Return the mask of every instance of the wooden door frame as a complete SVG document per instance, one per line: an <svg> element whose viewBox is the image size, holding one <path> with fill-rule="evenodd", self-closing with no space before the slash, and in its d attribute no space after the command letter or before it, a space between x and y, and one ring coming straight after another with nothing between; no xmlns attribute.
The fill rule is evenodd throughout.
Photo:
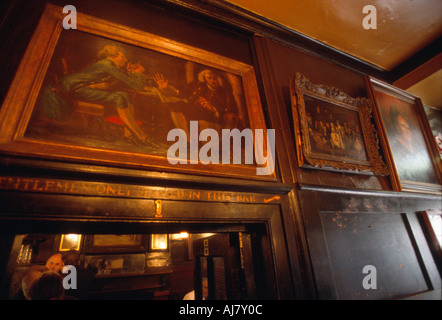
<svg viewBox="0 0 442 320"><path fill-rule="evenodd" d="M0 231L3 236L11 239L15 234L34 233L81 233L85 234L102 233L146 233L152 229L167 233L182 227L195 232L202 230L206 232L213 232L246 231L256 227L265 228L268 240L268 244L271 256L273 279L267 280L267 285L273 286L274 293L269 297L273 299L294 299L295 295L286 240L280 204L256 204L192 201L161 200L161 216L155 216L157 206L154 199L132 199L107 197L9 192L0 192L0 202L7 204L0 213ZM14 251L11 246L9 261L15 262ZM10 262L5 270L11 270ZM4 280L8 277L4 274ZM2 287L6 286L5 281Z"/></svg>

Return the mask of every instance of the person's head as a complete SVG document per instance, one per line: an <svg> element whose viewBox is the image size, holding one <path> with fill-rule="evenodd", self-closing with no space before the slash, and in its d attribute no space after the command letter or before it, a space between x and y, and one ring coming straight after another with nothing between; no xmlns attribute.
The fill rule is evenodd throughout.
<svg viewBox="0 0 442 320"><path fill-rule="evenodd" d="M30 268L26 271L26 272L22 278L20 283L23 294L26 299L29 300L31 299L30 294L30 289L33 284L37 280L38 280L41 275L46 271L49 270L44 266L34 266Z"/></svg>
<svg viewBox="0 0 442 320"><path fill-rule="evenodd" d="M220 87L222 85L221 80L212 70L207 69L202 71L198 74L198 78L200 82L205 82L209 87L214 88Z"/></svg>
<svg viewBox="0 0 442 320"><path fill-rule="evenodd" d="M129 73L143 73L145 72L145 68L140 63L136 63L128 62L126 66L126 71Z"/></svg>
<svg viewBox="0 0 442 320"><path fill-rule="evenodd" d="M118 47L114 45L105 45L98 53L97 55L99 59L103 59L106 58L111 59L118 68L122 68L126 65L127 61L126 55L124 53L121 48Z"/></svg>
<svg viewBox="0 0 442 320"><path fill-rule="evenodd" d="M403 116L398 116L396 120L396 126L401 135L407 142L411 142L412 140L412 134L410 128L410 126Z"/></svg>
<svg viewBox="0 0 442 320"><path fill-rule="evenodd" d="M71 250L67 252L61 257L65 266L71 265L76 267L80 265L80 254L77 252L79 251Z"/></svg>
<svg viewBox="0 0 442 320"><path fill-rule="evenodd" d="M408 143L411 143L413 139L412 137L412 133L410 129L410 126L407 120L407 116L404 112L400 110L400 108L394 105L393 104L390 108L390 115L392 123L393 123L394 129L398 137L400 137Z"/></svg>
<svg viewBox="0 0 442 320"><path fill-rule="evenodd" d="M50 271L57 272L61 272L64 266L64 263L62 259L62 255L58 253L54 254L47 260L45 265Z"/></svg>
<svg viewBox="0 0 442 320"><path fill-rule="evenodd" d="M62 276L55 272L49 271L44 273L34 282L29 291L31 300L59 300L63 299L64 295L63 279Z"/></svg>

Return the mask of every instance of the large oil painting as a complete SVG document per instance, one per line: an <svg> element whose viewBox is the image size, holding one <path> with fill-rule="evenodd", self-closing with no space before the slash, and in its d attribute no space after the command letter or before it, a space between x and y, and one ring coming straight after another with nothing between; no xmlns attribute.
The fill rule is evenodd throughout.
<svg viewBox="0 0 442 320"><path fill-rule="evenodd" d="M180 128L188 132L189 121L198 120L200 129L209 128L243 128L247 121L242 84L239 76L190 61L78 31L62 31L26 131L25 137L93 147L165 155L170 144L166 140L168 131L174 128Z"/></svg>
<svg viewBox="0 0 442 320"><path fill-rule="evenodd" d="M182 129L190 139L190 122L196 120L199 132L207 128L213 129L221 135L221 129L265 129L261 106L253 67L249 65L196 48L151 34L78 13L78 29L63 29L62 24L62 8L48 5L26 53L2 110L0 121L8 124L3 127L0 148L8 152L75 161L83 161L127 166L235 176L247 176L259 179L271 179L275 177L255 176L256 164L214 165L190 164L173 167L165 158L172 143L166 139L173 128Z"/></svg>

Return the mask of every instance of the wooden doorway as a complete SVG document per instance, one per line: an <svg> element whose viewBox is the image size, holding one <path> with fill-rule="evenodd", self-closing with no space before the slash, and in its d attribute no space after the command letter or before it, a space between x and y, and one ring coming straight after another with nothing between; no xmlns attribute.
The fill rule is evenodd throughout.
<svg viewBox="0 0 442 320"><path fill-rule="evenodd" d="M195 258L195 296L197 300L252 300L257 298L254 263L251 240L251 234L240 232L238 233L222 233L213 235L206 238L199 239L193 242L193 250Z"/></svg>
<svg viewBox="0 0 442 320"><path fill-rule="evenodd" d="M119 199L100 197L85 197L50 195L43 194L39 195L21 193L19 198L9 195L7 203L10 209L14 209L18 212L8 212L1 217L0 229L4 243L11 243L11 247L6 248L5 259L5 279L10 279L11 266L15 263L20 247L12 248L15 236L21 234L43 233L62 234L76 233L86 235L105 234L171 234L185 231L190 234L199 233L236 234L237 238L240 232L250 243L251 250L246 251L253 257L244 260L252 266L254 277L242 279L243 297L249 299L294 299L294 285L290 269L290 263L287 253L284 228L279 205L232 203L227 204L211 202L162 200L162 217L155 216L155 201L138 199ZM20 210L19 203L33 208L32 212ZM2 283L2 295L8 291L9 283ZM85 208L93 211L93 217ZM57 212L56 216L50 212Z"/></svg>
<svg viewBox="0 0 442 320"><path fill-rule="evenodd" d="M108 264L107 272L96 272L92 290L80 299L131 300L181 300L190 291L194 291L193 300L250 300L275 298L277 293L274 289L275 274L269 238L263 225L246 225L242 224L224 225L222 228L208 225L204 227L198 224L152 224L143 228L146 233L110 234L114 230L101 226L102 233L88 233L86 228L79 228L81 241L77 248L82 263L81 267L96 269L104 259ZM20 277L32 266L44 265L46 260L62 246L64 232L73 232L61 227L62 235L49 228L46 233L38 233L16 234L14 244L9 261L9 275L5 275L9 280L8 299L13 298L17 290ZM143 247L122 248L120 239L150 239L150 235L168 234L168 248L163 252L150 250L150 240L142 241ZM106 237L114 241L118 239L120 245L105 249L91 246L92 242L102 243ZM26 261L20 258L23 247L27 247L33 251L32 257ZM189 231L187 240L173 240L174 236L184 230ZM139 232L138 227L134 226L132 232ZM160 260L167 263L158 264Z"/></svg>

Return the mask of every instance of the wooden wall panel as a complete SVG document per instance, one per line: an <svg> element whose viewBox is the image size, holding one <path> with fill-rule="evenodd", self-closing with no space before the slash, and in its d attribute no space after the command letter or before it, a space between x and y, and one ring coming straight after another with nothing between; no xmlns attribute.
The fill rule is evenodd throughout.
<svg viewBox="0 0 442 320"><path fill-rule="evenodd" d="M264 91L267 101L271 126L276 129L278 161L281 169L282 181L286 183L293 182L301 184L306 184L339 187L344 188L390 190L391 188L388 178L355 174L348 174L312 169L301 169L297 162L295 140L290 98L289 81L299 72L303 74L313 83L335 87L353 97L367 97L363 75L343 66L334 64L321 58L313 53L309 54L283 44L263 38L256 37L254 41L258 63L260 68Z"/></svg>
<svg viewBox="0 0 442 320"><path fill-rule="evenodd" d="M4 177L12 174L32 178L39 177L77 181L118 183L134 186L161 186L220 191L245 191L280 197L280 204L239 204L222 202L212 203L201 201L166 201L163 208L166 213L167 223L154 218L155 205L153 199L119 198L114 195L99 197L95 195L43 194L31 192L1 191L0 198L4 204L0 210L1 230L12 232L85 232L90 233L131 231L142 232L152 227L165 229L186 225L198 230L218 230L225 228L236 231L247 231L244 226L265 225L266 232L259 240L264 255L273 255L273 260L266 265L256 267L274 274L263 280L262 287L271 287L269 298L291 299L297 298L344 299L393 299L425 292L431 296L441 288L439 275L415 212L431 209L440 209L440 197L388 192L391 188L388 178L299 168L297 161L290 100L289 81L299 71L315 83L333 86L354 97L367 97L363 74L340 62L331 62L317 53L297 49L295 41L292 46L258 36L254 38L249 28L233 27L226 17L224 22L192 11L171 11L164 7L150 5L143 1L103 0L96 1L76 0L70 2L81 12L152 33L207 50L255 66L268 128L276 129L276 146L278 182L269 184L226 179L134 170L4 157L0 159L0 172ZM26 1L10 0L12 6L0 29L0 65L3 71L0 89L0 100L4 97L47 0ZM362 267L368 264L377 265L378 291L368 291L362 288ZM9 256L13 238L9 237L8 248L1 251L2 256ZM65 2L52 0L51 3L63 6Z"/></svg>
<svg viewBox="0 0 442 320"><path fill-rule="evenodd" d="M440 207L439 198L414 195L405 196L388 192L378 192L370 194L337 190L313 188L302 188L300 192L300 200L305 218L308 242L311 254L317 292L320 299L397 299L424 293L433 293L437 295L441 288L441 280L434 258L424 237L424 233L417 218L417 211ZM376 267L377 283L376 289L364 289L363 282L368 273L363 273L363 268L368 265Z"/></svg>

